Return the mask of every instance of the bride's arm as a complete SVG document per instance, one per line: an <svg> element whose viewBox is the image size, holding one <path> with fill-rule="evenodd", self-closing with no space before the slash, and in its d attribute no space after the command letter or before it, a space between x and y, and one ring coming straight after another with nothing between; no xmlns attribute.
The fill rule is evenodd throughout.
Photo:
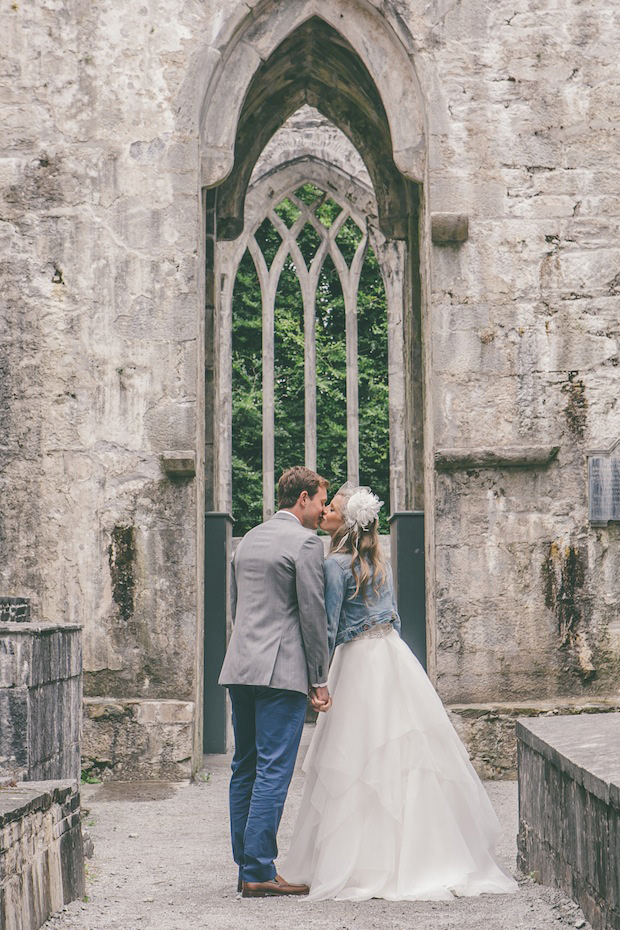
<svg viewBox="0 0 620 930"><path fill-rule="evenodd" d="M328 625L328 644L330 659L334 652L341 612L346 590L346 579L344 571L338 561L334 558L327 558L324 563L325 593L325 601Z"/></svg>
<svg viewBox="0 0 620 930"><path fill-rule="evenodd" d="M388 565L389 573L389 582L391 594L392 606L392 621L394 627L400 635L401 633L401 622L397 606L394 589L393 573L390 565Z"/></svg>

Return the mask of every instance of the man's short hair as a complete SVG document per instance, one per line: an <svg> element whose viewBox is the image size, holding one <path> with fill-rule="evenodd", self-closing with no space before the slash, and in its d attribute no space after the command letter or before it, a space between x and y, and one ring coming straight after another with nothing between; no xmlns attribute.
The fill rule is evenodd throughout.
<svg viewBox="0 0 620 930"><path fill-rule="evenodd" d="M329 481L314 471L303 466L295 466L284 471L278 482L278 504L280 509L294 507L302 492L306 491L310 498L314 497L320 487L329 488Z"/></svg>

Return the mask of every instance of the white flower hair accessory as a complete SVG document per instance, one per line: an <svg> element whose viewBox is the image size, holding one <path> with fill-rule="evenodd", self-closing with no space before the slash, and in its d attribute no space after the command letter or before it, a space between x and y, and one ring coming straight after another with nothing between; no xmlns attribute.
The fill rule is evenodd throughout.
<svg viewBox="0 0 620 930"><path fill-rule="evenodd" d="M343 508L343 517L349 529L356 531L366 530L375 521L384 502L367 487L359 487L354 489L348 498Z"/></svg>

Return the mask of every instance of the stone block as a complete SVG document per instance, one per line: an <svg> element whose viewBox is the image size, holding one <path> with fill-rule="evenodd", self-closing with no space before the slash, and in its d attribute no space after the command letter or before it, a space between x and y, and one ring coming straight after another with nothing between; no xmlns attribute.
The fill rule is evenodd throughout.
<svg viewBox="0 0 620 930"><path fill-rule="evenodd" d="M196 472L196 454L192 449L185 451L167 451L162 453L161 457L163 469L170 478L194 477Z"/></svg>
<svg viewBox="0 0 620 930"><path fill-rule="evenodd" d="M28 769L29 754L27 737L28 733L28 694L25 688L11 690L5 689L0 690L0 772L4 775L21 778Z"/></svg>
<svg viewBox="0 0 620 930"><path fill-rule="evenodd" d="M88 698L84 698L83 767L107 780L160 779L180 780L190 777L193 740L193 723L195 708L192 702L168 700L151 700L131 699L125 700Z"/></svg>
<svg viewBox="0 0 620 930"><path fill-rule="evenodd" d="M518 859L520 868L543 882L560 888L580 905L594 928L620 929L618 850L619 846L620 713L517 720L519 796L519 816Z"/></svg>
<svg viewBox="0 0 620 930"><path fill-rule="evenodd" d="M433 213L431 216L431 235L433 244L453 244L463 242L467 240L469 231L469 220L468 216L464 214L446 213Z"/></svg>
<svg viewBox="0 0 620 930"><path fill-rule="evenodd" d="M0 773L9 774L28 780L67 777L79 778L82 692L81 651L81 629L76 625L22 622L0 624Z"/></svg>

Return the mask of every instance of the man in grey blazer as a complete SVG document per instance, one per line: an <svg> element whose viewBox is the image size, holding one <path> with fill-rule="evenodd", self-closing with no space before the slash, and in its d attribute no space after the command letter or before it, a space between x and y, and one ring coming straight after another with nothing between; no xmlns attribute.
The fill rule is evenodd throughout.
<svg viewBox="0 0 620 930"><path fill-rule="evenodd" d="M230 813L233 856L239 868L239 887L245 898L309 893L306 885L290 885L278 874L274 862L277 855L276 836L294 767L304 723L308 691L315 709L326 712L331 704L326 684L328 668L327 621L324 602L323 545L315 532L322 518L327 496L328 481L305 467L297 466L284 472L278 484L279 511L269 520L248 532L237 548L232 567L231 602L234 627L218 683L227 686L231 697L235 746L230 787Z"/></svg>

